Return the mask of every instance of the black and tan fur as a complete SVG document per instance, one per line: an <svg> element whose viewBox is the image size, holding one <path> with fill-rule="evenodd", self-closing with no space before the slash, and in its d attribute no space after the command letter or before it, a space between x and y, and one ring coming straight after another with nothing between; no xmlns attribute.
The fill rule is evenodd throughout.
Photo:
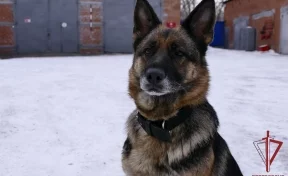
<svg viewBox="0 0 288 176"><path fill-rule="evenodd" d="M147 0L137 0L134 16L134 57L132 66L129 72L129 93L135 103L137 108L129 117L127 123L127 131L128 135L123 147L122 160L123 169L126 175L133 176L241 176L242 174L225 141L217 131L219 123L216 113L206 98L209 87L209 73L205 57L208 45L213 38L213 31L215 20L215 4L214 0L203 0L186 19L181 26L175 29L169 29L163 26ZM171 131L172 142L163 142L156 138L148 135L142 128L138 122L136 116L138 112L151 121L158 120L166 120L176 115L179 110L184 107L190 107L192 112L187 120ZM163 77L157 77L155 85L151 83L151 76L149 70L163 73Z"/></svg>

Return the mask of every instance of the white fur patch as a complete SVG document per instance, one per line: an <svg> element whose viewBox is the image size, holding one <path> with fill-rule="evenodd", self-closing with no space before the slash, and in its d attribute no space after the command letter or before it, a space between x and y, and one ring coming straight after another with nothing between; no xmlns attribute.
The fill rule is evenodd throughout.
<svg viewBox="0 0 288 176"><path fill-rule="evenodd" d="M165 93L160 93L153 91L145 91L146 93L152 96L161 96L167 94Z"/></svg>
<svg viewBox="0 0 288 176"><path fill-rule="evenodd" d="M148 95L153 96L160 96L171 93L174 90L168 78L166 78L162 81L161 85L162 83L163 89L162 88L161 92L149 91L146 90L146 86L144 85L149 84L146 78L145 77L141 79L140 84L140 88L148 94Z"/></svg>
<svg viewBox="0 0 288 176"><path fill-rule="evenodd" d="M138 101L140 105L140 106L144 107L148 109L153 109L155 104L154 100L151 96L150 97L148 93L144 92L140 92L138 95Z"/></svg>

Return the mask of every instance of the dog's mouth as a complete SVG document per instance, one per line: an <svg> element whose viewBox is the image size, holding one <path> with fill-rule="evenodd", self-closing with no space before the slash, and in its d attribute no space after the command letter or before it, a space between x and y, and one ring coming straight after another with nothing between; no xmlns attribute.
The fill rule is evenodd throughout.
<svg viewBox="0 0 288 176"><path fill-rule="evenodd" d="M152 84L148 82L144 77L140 82L140 88L146 93L151 96L162 96L176 92L179 90L179 87L172 86L171 82L167 79L164 79L161 83L157 84Z"/></svg>
<svg viewBox="0 0 288 176"><path fill-rule="evenodd" d="M171 93L171 92L166 90L166 91L161 90L163 89L152 88L151 89L145 90L141 89L144 91L149 95L152 96L161 96Z"/></svg>
<svg viewBox="0 0 288 176"><path fill-rule="evenodd" d="M145 91L148 95L153 96L162 96L167 94L168 93L154 91Z"/></svg>
<svg viewBox="0 0 288 176"><path fill-rule="evenodd" d="M152 96L162 96L169 93L171 92L164 91L162 87L160 86L152 86L148 84L147 84L143 86L141 86L141 89L149 95Z"/></svg>

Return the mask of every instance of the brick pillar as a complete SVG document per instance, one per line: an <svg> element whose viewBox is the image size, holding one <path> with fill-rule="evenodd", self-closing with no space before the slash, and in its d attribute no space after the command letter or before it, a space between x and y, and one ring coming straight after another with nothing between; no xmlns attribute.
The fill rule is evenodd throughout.
<svg viewBox="0 0 288 176"><path fill-rule="evenodd" d="M103 38L103 4L104 0L80 0L79 6L80 36L80 52L83 54L99 54L103 53L103 47L104 43ZM163 16L163 25L167 22L176 22L177 26L180 22L180 0L162 0ZM91 14L91 8L92 10L92 21L90 16ZM92 23L92 28L91 26Z"/></svg>
<svg viewBox="0 0 288 176"><path fill-rule="evenodd" d="M5 55L10 55L14 53L15 47L14 29L13 28L14 23L13 6L13 2L11 1L6 1L4 2L0 0L0 56Z"/></svg>
<svg viewBox="0 0 288 176"><path fill-rule="evenodd" d="M102 54L103 52L103 4L102 0L79 0L79 13L80 43L80 52L83 54Z"/></svg>
<svg viewBox="0 0 288 176"><path fill-rule="evenodd" d="M163 10L163 24L166 24L166 22L176 22L177 25L181 24L180 23L180 0L162 0Z"/></svg>

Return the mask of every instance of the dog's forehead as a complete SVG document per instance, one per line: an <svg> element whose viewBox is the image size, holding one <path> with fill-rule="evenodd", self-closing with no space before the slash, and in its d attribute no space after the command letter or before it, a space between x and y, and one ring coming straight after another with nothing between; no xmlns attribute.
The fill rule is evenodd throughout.
<svg viewBox="0 0 288 176"><path fill-rule="evenodd" d="M180 27L171 29L164 26L159 26L158 28L154 29L151 33L147 35L143 41L141 42L140 47L141 48L145 47L148 44L155 41L159 43L166 44L176 43L182 47L183 47L188 50L193 51L191 50L196 50L196 45L195 43L186 32L185 30Z"/></svg>

